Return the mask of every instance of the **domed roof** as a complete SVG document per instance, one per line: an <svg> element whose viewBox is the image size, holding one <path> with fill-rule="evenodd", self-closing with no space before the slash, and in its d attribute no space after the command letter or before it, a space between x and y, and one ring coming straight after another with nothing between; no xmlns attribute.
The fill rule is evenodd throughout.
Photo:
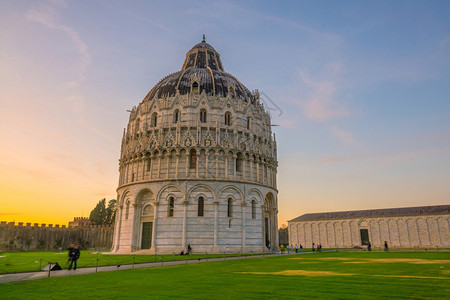
<svg viewBox="0 0 450 300"><path fill-rule="evenodd" d="M244 100L253 102L253 97L251 93L239 80L229 73L225 72L220 58L220 54L209 44L203 38L202 42L195 45L192 49L187 52L185 60L181 70L177 72L170 74L159 81L150 91L147 95L144 100L150 100L154 98L161 98L174 96L178 91L181 96L190 93L193 86L198 86L198 93L204 92L208 95L226 97L229 93Z"/></svg>

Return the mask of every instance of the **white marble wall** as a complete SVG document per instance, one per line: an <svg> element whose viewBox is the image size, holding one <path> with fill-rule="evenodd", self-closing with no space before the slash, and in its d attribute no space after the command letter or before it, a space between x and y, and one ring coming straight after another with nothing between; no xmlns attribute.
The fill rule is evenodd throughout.
<svg viewBox="0 0 450 300"><path fill-rule="evenodd" d="M268 214L270 219L270 237L273 243L277 243L278 237L276 211L277 204L276 191L268 187L238 183L187 181L181 184L153 183L145 183L132 185L118 190L120 199L116 222L116 229L112 252L117 253L128 253L138 251L145 253L179 253L189 243L193 249L194 253L209 253L226 252L228 247L229 252L266 252L264 230L264 215ZM153 237L151 250L140 250L142 222L153 221ZM204 216L198 216L198 199L201 195L204 199ZM175 203L173 216L168 216L168 200L174 196ZM154 209L153 215L147 216L141 214L146 205L151 205ZM227 217L228 198L232 198L232 218ZM256 201L256 214L254 219L252 213L252 200ZM127 217L127 202L130 203Z"/></svg>
<svg viewBox="0 0 450 300"><path fill-rule="evenodd" d="M326 248L347 248L355 246L361 246L360 229L368 229L370 243L375 247L383 247L384 241L388 242L389 247L396 248L415 248L413 247L430 248L436 247L443 248L450 247L449 215L425 215L421 216L411 216L380 218L348 219L339 220L305 221L289 222L289 240L291 245L301 244L305 247L311 247L312 243L321 244Z"/></svg>

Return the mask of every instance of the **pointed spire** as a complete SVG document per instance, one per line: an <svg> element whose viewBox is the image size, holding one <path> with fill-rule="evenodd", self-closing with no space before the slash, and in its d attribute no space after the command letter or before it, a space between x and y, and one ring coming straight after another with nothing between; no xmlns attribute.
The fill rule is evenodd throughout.
<svg viewBox="0 0 450 300"><path fill-rule="evenodd" d="M202 43L206 42L206 38L204 33L203 36L202 42L204 42Z"/></svg>

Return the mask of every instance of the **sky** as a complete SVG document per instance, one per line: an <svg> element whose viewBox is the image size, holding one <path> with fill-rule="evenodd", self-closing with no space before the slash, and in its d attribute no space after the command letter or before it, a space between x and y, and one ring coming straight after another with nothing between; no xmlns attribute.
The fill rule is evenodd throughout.
<svg viewBox="0 0 450 300"><path fill-rule="evenodd" d="M225 70L238 78L250 90L258 89L272 117L278 148L279 226L304 213L450 204L450 1L128 1L92 0L13 1L0 0L0 212L0 221L66 224L75 217L87 217L99 200L116 198L121 138L129 117L127 110L138 104L155 84L166 75L181 69L187 51L206 35L206 40L220 53Z"/></svg>

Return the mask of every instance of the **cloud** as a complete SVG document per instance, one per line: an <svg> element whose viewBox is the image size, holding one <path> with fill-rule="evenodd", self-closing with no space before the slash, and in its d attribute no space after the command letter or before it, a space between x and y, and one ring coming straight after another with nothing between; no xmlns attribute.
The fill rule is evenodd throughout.
<svg viewBox="0 0 450 300"><path fill-rule="evenodd" d="M352 144L356 141L352 133L348 132L345 131L335 126L331 127L331 129L334 136L338 138L338 139L346 144Z"/></svg>
<svg viewBox="0 0 450 300"><path fill-rule="evenodd" d="M65 7L66 3L63 1L57 1L53 0L46 5L44 5L38 9L31 9L27 11L25 15L28 20L39 23L47 28L61 31L67 35L74 45L80 56L78 80L69 82L68 87L74 87L76 86L85 79L85 73L88 67L91 63L91 57L88 51L87 45L83 41L78 33L72 28L63 24L60 24L58 20L59 14L57 11L57 6L61 6Z"/></svg>
<svg viewBox="0 0 450 300"><path fill-rule="evenodd" d="M322 121L334 118L340 118L349 116L350 112L344 105L337 102L336 99L338 90L337 87L340 81L338 74L341 69L341 65L336 63L327 66L327 71L323 73L320 77L325 78L331 78L329 79L315 79L309 76L304 73L300 73L300 78L302 83L309 92L309 94L304 101L300 102L300 105L306 118L313 120L318 120Z"/></svg>

